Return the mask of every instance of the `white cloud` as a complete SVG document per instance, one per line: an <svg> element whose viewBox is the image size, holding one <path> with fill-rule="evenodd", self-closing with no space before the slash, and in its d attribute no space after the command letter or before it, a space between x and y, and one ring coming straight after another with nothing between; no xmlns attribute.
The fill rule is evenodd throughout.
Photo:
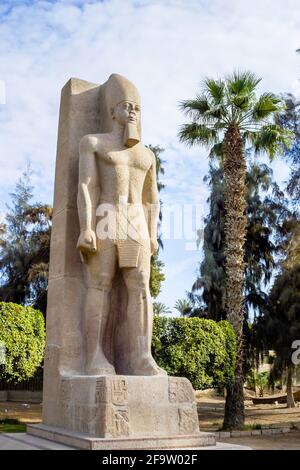
<svg viewBox="0 0 300 470"><path fill-rule="evenodd" d="M207 196L207 189L202 181L208 165L204 149L188 149L178 143L177 136L179 125L185 121L178 108L178 101L194 96L202 78L207 75L220 76L231 72L233 68L250 69L264 78L261 88L277 92L294 91L299 73L300 58L294 52L300 44L300 2L296 0L253 0L250 7L248 2L237 0L179 0L151 1L125 0L97 1L63 0L59 1L3 1L0 8L0 41L1 45L0 64L0 79L6 83L6 105L0 107L1 199L3 204L25 165L25 160L30 159L36 172L34 182L39 199L52 202L57 126L60 90L71 75L95 82L104 82L112 72L119 72L135 82L140 90L143 102L142 116L145 143L158 144L166 149L164 156L167 161L165 165L166 201L204 201Z"/></svg>

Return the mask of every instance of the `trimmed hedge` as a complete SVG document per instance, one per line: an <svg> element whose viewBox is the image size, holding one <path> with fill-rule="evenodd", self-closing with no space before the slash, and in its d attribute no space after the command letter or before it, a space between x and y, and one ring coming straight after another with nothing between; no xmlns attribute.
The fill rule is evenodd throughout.
<svg viewBox="0 0 300 470"><path fill-rule="evenodd" d="M190 381L195 389L217 388L224 387L233 381L236 355L236 341L234 332L232 326L226 321L217 322L199 318L177 318L155 317L154 320L153 330L152 349L153 355L158 364L167 371L169 375L187 377Z"/></svg>
<svg viewBox="0 0 300 470"><path fill-rule="evenodd" d="M5 363L0 366L0 379L8 381L20 382L29 378L33 377L38 367L42 363L45 345L45 325L44 318L41 312L31 307L26 307L13 303L0 302L0 343L3 343L5 347Z"/></svg>

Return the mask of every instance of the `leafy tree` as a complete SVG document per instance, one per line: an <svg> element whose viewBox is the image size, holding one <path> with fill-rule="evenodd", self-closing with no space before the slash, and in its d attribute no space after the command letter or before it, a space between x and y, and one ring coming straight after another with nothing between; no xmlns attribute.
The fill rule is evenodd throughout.
<svg viewBox="0 0 300 470"><path fill-rule="evenodd" d="M287 225L289 229L285 237L281 248L285 255L284 259L281 260L281 267L272 287L270 292L269 301L266 305L265 310L265 315L257 320L254 326L258 347L261 351L272 349L275 351L275 359L273 365L271 378L273 382L278 379L285 380L287 385L287 407L295 407L292 389L293 381L293 376L297 367L292 361L292 342L300 338L300 250L299 246L300 234L300 221L296 219L289 219Z"/></svg>
<svg viewBox="0 0 300 470"><path fill-rule="evenodd" d="M45 314L46 308L47 282L48 272L52 209L46 205L29 203L32 198L32 187L30 181L30 170L27 169L16 185L15 192L11 194L12 200L12 206L8 208L5 221L0 232L0 271L1 275L0 296L1 300L24 304L30 304L41 309Z"/></svg>
<svg viewBox="0 0 300 470"><path fill-rule="evenodd" d="M288 147L289 135L275 120L282 108L281 99L271 93L264 93L257 99L256 89L260 79L250 72L235 72L224 80L206 79L203 85L202 94L193 99L182 102L181 107L184 112L192 118L192 122L182 126L180 133L180 140L190 145L200 144L210 148L210 155L221 155L224 169L225 246L224 251L225 257L226 317L233 326L237 337L237 356L235 376L227 391L224 421L223 425L225 429L242 429L244 425L243 368L243 328L244 314L243 310L244 296L244 253L247 223L246 212L246 159L245 150L247 143L253 147L255 154L265 152L272 158L280 152L285 143Z"/></svg>
<svg viewBox="0 0 300 470"><path fill-rule="evenodd" d="M190 305L190 310L185 313L185 316L191 317L191 318L195 317L204 318L208 319L209 317L207 310L207 307L204 305L203 300L201 295L196 293L197 292L186 292L187 298Z"/></svg>
<svg viewBox="0 0 300 470"><path fill-rule="evenodd" d="M226 386L233 379L236 354L236 346L235 335L232 327L228 322L224 321L217 323L211 320L207 320L198 318L168 318L154 317L154 324L152 346L153 354L158 364L167 371L169 375L185 377L189 379L195 389L202 389L214 387L219 388Z"/></svg>
<svg viewBox="0 0 300 470"><path fill-rule="evenodd" d="M45 344L45 326L43 316L41 312L30 307L24 307L20 305L12 303L0 302L0 341L5 349L5 359L4 364L0 365L0 378L6 381L11 381L18 382L33 377L37 369L42 363Z"/></svg>
<svg viewBox="0 0 300 470"><path fill-rule="evenodd" d="M266 371L266 372L255 373L255 383L257 387L259 392L259 396L262 397L264 396L264 391L268 388L270 379L270 373Z"/></svg>
<svg viewBox="0 0 300 470"><path fill-rule="evenodd" d="M150 288L151 295L153 298L157 298L161 291L161 284L165 279L163 272L164 264L159 258L159 254L155 253L151 258ZM165 186L161 181L161 176L164 175L163 161L160 155L165 150L158 146L153 146L149 145L150 151L151 149L156 158L156 163L157 183L159 192L163 190ZM160 209L158 228L158 240L159 248L163 249L163 243L161 237L161 230L162 212ZM160 201L160 206L162 206L162 201Z"/></svg>
<svg viewBox="0 0 300 470"><path fill-rule="evenodd" d="M288 192L292 199L294 205L299 211L300 197L300 101L295 98L292 94L286 94L284 96L286 107L285 111L279 115L279 121L282 126L288 130L293 132L295 137L291 146L289 147L284 146L284 154L291 163L291 172L289 181L287 187Z"/></svg>
<svg viewBox="0 0 300 470"><path fill-rule="evenodd" d="M163 270L164 264L159 258L159 257L158 253L152 254L151 261L150 284L150 289L151 295L153 298L157 298L161 291L161 284L165 279L165 277L162 270Z"/></svg>
<svg viewBox="0 0 300 470"><path fill-rule="evenodd" d="M0 266L2 282L1 283L0 294L2 300L11 301L18 303L24 303L30 294L30 289L27 280L28 267L30 260L29 251L30 253L30 241L27 228L26 214L30 207L29 201L32 197L32 187L30 183L29 169L18 182L16 186L15 192L11 194L12 200L12 207L8 207L9 212L6 216L5 223L2 228L0 244L1 249L0 254Z"/></svg>
<svg viewBox="0 0 300 470"><path fill-rule="evenodd" d="M283 269L276 279L271 291L270 298L269 312L266 315L266 329L270 347L275 350L276 355L273 367L273 377L276 378L286 376L287 392L287 407L295 407L292 388L294 371L296 367L291 360L292 352L293 354L292 345L293 341L300 338L300 263L292 269Z"/></svg>
<svg viewBox="0 0 300 470"><path fill-rule="evenodd" d="M211 192L209 199L209 215L205 218L204 239L203 249L204 253L204 258L199 268L199 274L195 282L192 287L192 297L194 298L197 292L201 292L200 298L206 306L208 318L218 321L226 318L225 305L225 269L224 265L225 261L224 250L224 219L225 213L224 209L223 186L224 173L221 165L216 165L210 164L209 175L204 178L204 181L209 183Z"/></svg>
<svg viewBox="0 0 300 470"><path fill-rule="evenodd" d="M245 320L248 316L250 308L262 315L264 305L267 300L267 294L263 289L268 285L275 267L278 246L275 240L275 233L279 235L286 217L290 214L287 201L272 178L272 170L266 164L260 165L255 162L251 162L246 173L246 185L247 189L246 202L247 230L246 228L245 253L244 287L245 295ZM223 186L224 174L221 162L210 166L210 177L209 181L211 192L209 200L210 206L209 214L205 220L204 239L204 258L200 266L199 275L192 288L193 292L201 291L202 298L208 309L208 317L215 320L226 319L225 304L225 288L224 223L225 216L223 192Z"/></svg>

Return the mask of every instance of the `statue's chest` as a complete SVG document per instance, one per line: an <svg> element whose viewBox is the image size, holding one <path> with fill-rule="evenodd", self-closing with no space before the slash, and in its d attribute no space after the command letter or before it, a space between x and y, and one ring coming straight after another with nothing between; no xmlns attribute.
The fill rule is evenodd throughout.
<svg viewBox="0 0 300 470"><path fill-rule="evenodd" d="M127 149L119 151L109 151L102 154L101 159L107 164L117 167L127 167L133 169L141 170L146 171L150 168L151 164L151 159L147 151L144 149L138 148L140 149Z"/></svg>

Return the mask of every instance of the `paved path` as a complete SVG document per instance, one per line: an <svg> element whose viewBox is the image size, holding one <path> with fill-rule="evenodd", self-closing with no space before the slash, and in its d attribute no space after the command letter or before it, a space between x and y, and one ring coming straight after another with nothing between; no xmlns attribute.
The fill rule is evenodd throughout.
<svg viewBox="0 0 300 470"><path fill-rule="evenodd" d="M74 450L76 449L56 443L55 442L33 436L23 433L2 433L0 436L0 450L43 450L47 449L52 450ZM237 445L232 442L225 443L217 443L217 446L204 447L200 450L249 450L249 448L241 445Z"/></svg>
<svg viewBox="0 0 300 470"><path fill-rule="evenodd" d="M56 450L73 450L72 448L64 445L43 439L23 433L0 433L0 450L43 450L47 449Z"/></svg>

